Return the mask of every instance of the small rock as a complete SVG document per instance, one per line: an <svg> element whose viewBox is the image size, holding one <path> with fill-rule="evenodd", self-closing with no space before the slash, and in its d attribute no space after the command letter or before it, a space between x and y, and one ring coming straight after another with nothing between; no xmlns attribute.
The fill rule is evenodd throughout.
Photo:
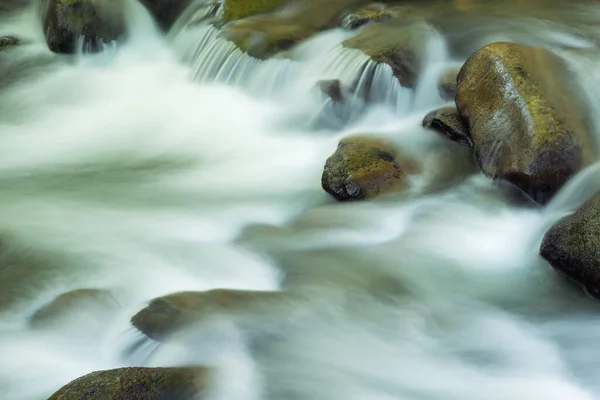
<svg viewBox="0 0 600 400"><path fill-rule="evenodd" d="M459 73L456 100L458 110L468 126L477 159L483 172L489 176L506 180L515 184L540 204L545 204L575 173L596 160L595 149L588 108L578 92L577 84L570 75L567 67L561 59L546 50L509 43L500 42L487 45L472 55L466 62Z"/></svg>
<svg viewBox="0 0 600 400"><path fill-rule="evenodd" d="M336 80L322 80L317 82L317 86L321 92L334 102L339 103L344 101L344 98L340 80L334 79Z"/></svg>
<svg viewBox="0 0 600 400"><path fill-rule="evenodd" d="M402 86L411 88L415 86L421 73L423 59L425 55L428 40L434 32L433 28L423 22L405 23L399 23L395 20L369 25L357 35L343 42L344 47L360 50L375 62L389 65Z"/></svg>
<svg viewBox="0 0 600 400"><path fill-rule="evenodd" d="M456 95L457 85L457 77L460 69L450 69L443 74L440 79L438 83L438 92L441 98L446 101L454 100Z"/></svg>
<svg viewBox="0 0 600 400"><path fill-rule="evenodd" d="M92 0L48 0L48 4L43 17L45 35L50 50L57 53L72 53L76 51L75 47L78 39L83 38L85 48L95 51L102 50L102 43L107 43L120 39L126 32L125 10L123 0L100 1Z"/></svg>
<svg viewBox="0 0 600 400"><path fill-rule="evenodd" d="M192 0L140 0L141 3L147 8L158 24L163 30L169 30L190 4Z"/></svg>
<svg viewBox="0 0 600 400"><path fill-rule="evenodd" d="M386 10L386 5L381 3L372 3L359 9L355 12L348 15L342 20L342 27L348 29L356 29L370 22L378 22L393 18Z"/></svg>
<svg viewBox="0 0 600 400"><path fill-rule="evenodd" d="M459 113L455 107L448 107L432 111L426 115L423 121L423 127L437 131L452 140L472 147L472 143L468 133L468 129Z"/></svg>
<svg viewBox="0 0 600 400"><path fill-rule="evenodd" d="M79 313L91 314L92 310L96 311L113 310L120 306L110 292L98 289L78 289L62 294L46 305L41 308L31 317L30 325L35 328L58 324L64 319Z"/></svg>
<svg viewBox="0 0 600 400"><path fill-rule="evenodd" d="M540 251L541 256L547 260L551 266L582 286L592 296L600 299L600 255L598 251L600 247L600 192L598 192L580 208L574 213L560 220L548 230L543 239Z"/></svg>
<svg viewBox="0 0 600 400"><path fill-rule="evenodd" d="M340 201L359 200L373 197L382 194L399 190L408 187L408 180L407 173L415 172L415 167L410 161L404 160L400 161L397 150L389 143L383 140L367 137L357 137L345 138L340 142L336 151L326 162L322 177L322 188Z"/></svg>
<svg viewBox="0 0 600 400"><path fill-rule="evenodd" d="M20 44L20 40L14 37L8 36L2 36L4 37L0 37L0 51L5 51L10 50Z"/></svg>
<svg viewBox="0 0 600 400"><path fill-rule="evenodd" d="M149 368L135 367L133 368L123 368L94 372L74 380L50 396L48 400L81 400L86 399L113 400L199 400L205 397L209 385L210 373L208 369L201 367L160 368Z"/></svg>
<svg viewBox="0 0 600 400"><path fill-rule="evenodd" d="M181 292L153 299L149 305L132 317L131 321L132 325L149 337L156 340L163 340L172 334L182 330L189 326L215 316L227 315L231 316L251 314L257 312L263 307L285 302L285 294L280 292L253 291L222 289L218 289L201 292Z"/></svg>

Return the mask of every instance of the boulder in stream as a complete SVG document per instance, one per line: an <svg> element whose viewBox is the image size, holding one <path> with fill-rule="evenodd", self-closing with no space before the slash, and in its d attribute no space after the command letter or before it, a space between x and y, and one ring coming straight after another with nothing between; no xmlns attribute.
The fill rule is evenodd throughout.
<svg viewBox="0 0 600 400"><path fill-rule="evenodd" d="M119 39L126 33L125 0L102 1L98 0L48 0L43 17L44 32L50 50L57 53L72 53L76 51L77 40L82 39L86 49L93 51L100 51L102 45Z"/></svg>
<svg viewBox="0 0 600 400"><path fill-rule="evenodd" d="M456 100L457 108L468 125L476 156L483 172L489 176L506 180L515 184L540 204L545 204L562 186L569 178L596 159L595 146L590 127L588 108L578 92L576 83L570 75L564 62L558 57L546 50L505 42L498 42L486 46L474 53L466 62L459 73Z"/></svg>
<svg viewBox="0 0 600 400"><path fill-rule="evenodd" d="M450 140L470 146L472 146L471 140L468 133L468 129L459 113L455 107L447 107L441 109L435 110L426 115L423 121L423 127L434 130L449 138Z"/></svg>
<svg viewBox="0 0 600 400"><path fill-rule="evenodd" d="M356 29L371 22L380 22L392 18L392 15L386 11L387 6L382 3L370 3L347 15L342 22L342 27L348 29Z"/></svg>
<svg viewBox="0 0 600 400"><path fill-rule="evenodd" d="M547 260L552 267L580 285L592 296L600 299L600 192L598 192L574 213L560 220L549 229L543 239L540 251L541 256Z"/></svg>
<svg viewBox="0 0 600 400"><path fill-rule="evenodd" d="M340 201L359 200L374 197L381 194L397 191L409 187L408 174L416 172L417 166L413 161L402 157L394 146L387 141L366 136L354 136L345 139L340 142L336 151L326 162L322 176L322 186L324 190Z"/></svg>
<svg viewBox="0 0 600 400"><path fill-rule="evenodd" d="M205 397L209 385L210 373L208 369L201 367L151 368L133 367L135 368L123 368L94 372L79 378L67 384L51 396L47 400L81 400L86 399L113 400L199 400Z"/></svg>
<svg viewBox="0 0 600 400"><path fill-rule="evenodd" d="M180 16L190 4L193 0L139 0L148 10L160 27L165 30L170 29Z"/></svg>

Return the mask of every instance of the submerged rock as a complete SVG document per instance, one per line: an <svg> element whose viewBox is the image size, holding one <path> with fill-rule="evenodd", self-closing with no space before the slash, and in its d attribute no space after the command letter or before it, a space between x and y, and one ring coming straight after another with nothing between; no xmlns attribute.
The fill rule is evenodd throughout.
<svg viewBox="0 0 600 400"><path fill-rule="evenodd" d="M468 125L477 158L483 172L488 176L507 180L515 184L539 203L545 204L571 176L596 159L586 104L581 99L563 61L546 50L509 43L500 42L488 45L473 54L463 66L458 77L456 103L460 113Z"/></svg>
<svg viewBox="0 0 600 400"><path fill-rule="evenodd" d="M157 298L151 301L149 305L132 317L131 321L132 325L149 337L156 340L163 340L170 335L211 317L221 317L225 315L234 316L257 312L263 307L285 302L286 293L280 292L250 291L245 290L217 289L201 292L180 292Z"/></svg>
<svg viewBox="0 0 600 400"><path fill-rule="evenodd" d="M397 150L389 143L383 140L374 138L357 136L344 139L340 142L336 151L326 162L322 177L322 188L340 201L357 200L369 198L382 194L400 190L408 186L408 178L407 174L415 172L416 166L409 160L403 160L399 155Z"/></svg>
<svg viewBox="0 0 600 400"><path fill-rule="evenodd" d="M545 235L541 245L540 254L549 262L551 266L582 286L589 294L600 299L600 192L597 193L573 214L564 218L551 227Z"/></svg>
<svg viewBox="0 0 600 400"><path fill-rule="evenodd" d="M435 110L426 115L423 121L423 127L434 130L454 141L471 146L472 146L471 140L468 133L468 129L459 113L455 107L448 107L436 110Z"/></svg>
<svg viewBox="0 0 600 400"><path fill-rule="evenodd" d="M10 36L2 36L4 37L0 37L0 51L5 51L10 50L20 44L20 40L17 38Z"/></svg>
<svg viewBox="0 0 600 400"><path fill-rule="evenodd" d="M54 52L61 53L73 53L78 39L83 38L85 47L93 51L99 51L102 47L102 43L107 43L120 39L126 32L125 9L123 0L100 1L96 0L48 0L43 19L44 31L49 48Z"/></svg>
<svg viewBox="0 0 600 400"><path fill-rule="evenodd" d="M94 372L74 380L50 396L48 400L81 400L85 399L114 400L201 400L206 393L210 378L208 369L201 367L162 368L151 368L133 367Z"/></svg>
<svg viewBox="0 0 600 400"><path fill-rule="evenodd" d="M402 86L411 88L415 86L421 72L423 59L427 48L426 43L434 32L433 28L423 22L406 23L401 24L394 20L369 25L359 34L343 42L343 47L360 50L375 62L389 65Z"/></svg>
<svg viewBox="0 0 600 400"><path fill-rule="evenodd" d="M79 312L88 313L95 311L114 310L120 306L110 292L99 289L78 289L62 294L41 308L31 317L30 324L33 327L38 328L59 323L65 318L72 317Z"/></svg>
<svg viewBox="0 0 600 400"><path fill-rule="evenodd" d="M259 14L268 13L276 10L285 4L286 0L223 0L223 6L226 21L231 21Z"/></svg>
<svg viewBox="0 0 600 400"><path fill-rule="evenodd" d="M139 0L148 10L162 29L167 30L171 28L172 26L190 4L193 0Z"/></svg>
<svg viewBox="0 0 600 400"><path fill-rule="evenodd" d="M447 101L455 99L457 88L457 78L459 71L458 67L457 69L451 69L445 72L441 77L438 83L438 92L441 98Z"/></svg>
<svg viewBox="0 0 600 400"><path fill-rule="evenodd" d="M340 80L334 79L336 80L322 80L317 82L317 86L320 91L326 96L334 102L339 103L344 101L344 98Z"/></svg>

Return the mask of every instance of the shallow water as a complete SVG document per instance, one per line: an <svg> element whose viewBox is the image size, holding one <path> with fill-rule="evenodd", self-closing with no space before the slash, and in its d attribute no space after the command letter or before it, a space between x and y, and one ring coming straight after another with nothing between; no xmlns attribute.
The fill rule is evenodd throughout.
<svg viewBox="0 0 600 400"><path fill-rule="evenodd" d="M565 57L586 84L590 107L598 111L598 69L593 28L583 36L575 33L600 18L600 8L561 16L563 30L553 21L519 16L480 26L447 26L429 37L426 69L415 91L400 88L387 67L375 65L359 54L338 46L349 34L339 29L324 33L295 49L288 57L260 63L236 51L206 26L181 24L166 37L160 34L142 7L131 7L131 38L97 55L79 55L74 61L49 53L32 10L1 21L0 33L24 36L30 43L0 57L0 228L2 255L0 267L0 399L43 400L68 381L94 370L133 365L166 366L199 363L217 368L216 399L523 400L600 400L596 339L600 332L599 306L554 273L537 255L544 231L597 190L597 165L574 178L544 210L514 199L514 191L475 172L463 149L420 127L425 112L443 105L435 86L445 67L465 61L462 52L502 38L549 47ZM139 337L127 320L152 298L178 291L223 288L274 290L293 285L308 298L283 319L244 324L220 317L196 330L194 341L178 340L158 346L149 342L130 352ZM406 194L352 205L335 203L319 188L323 164L341 138L353 133L384 135L424 163L424 173ZM39 330L29 328L29 318L38 308L65 291L87 287L111 289L121 309L108 317L93 309L60 326ZM354 98L342 118L314 87L316 80L335 79L364 86L373 103ZM470 28L479 33L465 41Z"/></svg>

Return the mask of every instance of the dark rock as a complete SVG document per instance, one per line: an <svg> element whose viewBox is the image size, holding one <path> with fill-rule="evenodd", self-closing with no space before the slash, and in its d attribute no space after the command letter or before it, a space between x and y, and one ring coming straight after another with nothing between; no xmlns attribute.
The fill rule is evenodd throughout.
<svg viewBox="0 0 600 400"><path fill-rule="evenodd" d="M20 40L17 38L9 36L2 36L4 37L0 37L0 51L5 51L10 50L20 44Z"/></svg>
<svg viewBox="0 0 600 400"><path fill-rule="evenodd" d="M53 394L48 400L81 400L85 399L110 400L201 400L206 394L210 377L209 370L202 367L161 368L124 368L94 372L74 380Z"/></svg>
<svg viewBox="0 0 600 400"><path fill-rule="evenodd" d="M468 126L477 159L483 172L488 176L507 180L515 184L541 204L545 204L575 173L596 160L595 145L591 132L587 106L578 93L576 83L571 79L566 66L562 60L546 50L502 42L488 45L473 54L459 72L456 101L458 110Z"/></svg>
<svg viewBox="0 0 600 400"><path fill-rule="evenodd" d="M339 103L344 101L343 93L340 80L323 80L317 82L317 86L321 92L334 102Z"/></svg>
<svg viewBox="0 0 600 400"><path fill-rule="evenodd" d="M326 162L322 178L322 188L340 201L358 200L369 198L382 194L400 190L408 186L408 179L407 174L415 172L417 168L411 161L399 157L398 151L389 143L383 140L367 137L357 137L345 138L340 142L336 151Z"/></svg>
<svg viewBox="0 0 600 400"><path fill-rule="evenodd" d="M343 42L344 47L360 50L375 62L382 63L389 65L402 86L411 88L415 86L421 73L423 60L427 48L426 43L434 32L430 25L422 22L402 23L392 20L366 26L359 34Z"/></svg>
<svg viewBox="0 0 600 400"><path fill-rule="evenodd" d="M147 8L158 24L163 30L169 30L190 4L192 0L140 0L141 3Z"/></svg>
<svg viewBox="0 0 600 400"><path fill-rule="evenodd" d="M123 0L102 1L86 0L49 0L43 15L43 24L47 42L51 51L58 53L72 53L76 51L75 47L78 39L83 37L84 48L94 51L102 50L102 44L115 41L124 36L126 32L125 9Z"/></svg>
<svg viewBox="0 0 600 400"><path fill-rule="evenodd" d="M204 321L208 318L213 317L244 315L255 312L264 307L272 304L283 303L285 295L281 292L252 291L223 289L217 289L201 292L181 292L153 299L149 305L132 317L131 321L132 325L149 337L156 340L163 340L172 334L180 331L194 324Z"/></svg>
<svg viewBox="0 0 600 400"><path fill-rule="evenodd" d="M440 79L438 83L438 92L441 98L447 101L454 100L456 95L457 85L457 77L460 69L450 69L443 74Z"/></svg>
<svg viewBox="0 0 600 400"><path fill-rule="evenodd" d="M31 318L30 325L36 328L56 324L61 322L63 318L71 317L77 313L87 313L98 310L107 310L112 311L119 307L118 303L111 293L107 291L98 289L78 289L62 294L36 312Z"/></svg>
<svg viewBox="0 0 600 400"><path fill-rule="evenodd" d="M468 133L468 129L455 107L448 107L441 109L435 110L426 115L423 121L423 127L434 130L454 141L470 146L472 146L472 143Z"/></svg>
<svg viewBox="0 0 600 400"><path fill-rule="evenodd" d="M600 299L600 192L596 194L574 213L564 218L551 227L545 235L541 245L540 254L549 262L551 266L582 286L592 296Z"/></svg>

